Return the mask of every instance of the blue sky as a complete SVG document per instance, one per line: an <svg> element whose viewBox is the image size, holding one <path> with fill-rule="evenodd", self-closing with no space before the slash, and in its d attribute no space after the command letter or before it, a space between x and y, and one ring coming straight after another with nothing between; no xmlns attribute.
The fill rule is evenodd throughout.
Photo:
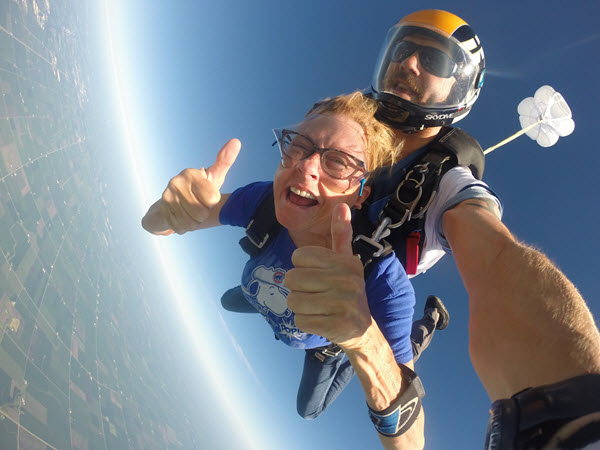
<svg viewBox="0 0 600 450"><path fill-rule="evenodd" d="M197 387L198 408L215 414L214 426L223 428L223 442L206 442L206 448L230 448L244 441L242 448L378 448L378 440L366 413L363 393L356 379L324 415L309 423L295 414L295 398L304 354L277 343L263 319L220 311L219 296L228 288L238 284L245 257L237 245L242 229L216 229L163 239L148 237L137 224L148 206L161 194L169 179L184 168L210 166L219 148L232 136L242 140L242 150L223 187L224 193L253 181L271 179L278 161L271 128L297 122L317 99L368 87L379 48L388 28L414 9L437 8L453 11L473 26L484 46L488 73L483 91L471 114L458 125L478 139L484 149L519 130L517 104L547 83L563 94L574 114L575 132L547 150L524 136L487 156L484 179L501 197L505 206L504 222L518 238L544 251L580 289L596 319L600 317L596 255L600 250L595 224L600 220L597 142L597 117L600 32L597 27L600 3L530 0L492 4L470 0L447 2L425 1L410 7L399 1L231 1L212 2L182 1L164 2L132 0L125 2L107 1L120 88L113 88L126 116L123 137L130 136L137 169L124 156L126 179L122 184L131 194L131 207L123 212L141 246L160 246L169 268L157 264L157 277L173 277L173 304L180 308L183 328L191 332L190 340L197 349L197 364L189 369L203 375ZM489 401L468 359L467 296L450 255L445 257L436 267L413 281L417 294L416 316L430 293L442 297L451 312L451 325L437 336L416 367L425 385L426 437L429 449L482 448ZM203 403L207 391L220 399L216 405ZM138 173L144 195L138 196L134 173ZM225 417L237 417L234 427L227 426Z"/></svg>

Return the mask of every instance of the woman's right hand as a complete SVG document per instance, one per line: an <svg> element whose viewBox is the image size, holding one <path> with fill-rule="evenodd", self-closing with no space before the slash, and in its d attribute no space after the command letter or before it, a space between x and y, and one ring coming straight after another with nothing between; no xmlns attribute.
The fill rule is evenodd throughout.
<svg viewBox="0 0 600 450"><path fill-rule="evenodd" d="M170 180L160 200L153 204L142 221L142 226L148 231L154 234L168 235L174 232L180 234L206 227L205 221L219 213L214 211L215 206L221 201L220 189L230 168L234 163L241 148L241 142L237 139L231 139L221 149L218 153L215 162L211 167L198 169L190 168L186 169ZM218 216L216 221L213 225L218 224Z"/></svg>

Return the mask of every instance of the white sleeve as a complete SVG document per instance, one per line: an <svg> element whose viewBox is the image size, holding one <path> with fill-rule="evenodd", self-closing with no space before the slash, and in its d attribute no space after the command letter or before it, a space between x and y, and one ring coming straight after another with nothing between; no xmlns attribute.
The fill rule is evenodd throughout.
<svg viewBox="0 0 600 450"><path fill-rule="evenodd" d="M501 219L503 207L499 198L485 183L474 178L470 170L463 166L457 166L448 171L441 179L438 191L425 216L425 241L416 275L424 272L435 264L446 252L451 253L449 246L443 234L442 225L442 217L445 212L465 200L473 198L485 198L496 202Z"/></svg>

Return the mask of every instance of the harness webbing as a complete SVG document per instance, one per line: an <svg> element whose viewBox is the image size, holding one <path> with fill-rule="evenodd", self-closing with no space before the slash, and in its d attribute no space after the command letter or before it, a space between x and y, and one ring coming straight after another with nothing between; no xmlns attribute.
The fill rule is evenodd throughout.
<svg viewBox="0 0 600 450"><path fill-rule="evenodd" d="M484 167L484 157L482 149L474 138L459 128L444 127L435 140L430 143L420 157L389 179L390 167L380 168L375 176L374 186L387 177L389 186L384 186L377 199L370 202L371 207L376 200L389 198L379 214L377 223L373 223L369 218L369 205L363 205L362 209L354 212L353 223L354 234L353 251L360 256L365 268L365 279L370 272L369 263L394 251L409 274L415 274L425 239L424 227L425 215L437 193L442 175L457 165L468 166L476 179L481 179ZM273 193L271 190L259 205L246 229L246 237L240 240L241 248L252 257L256 256L266 249L282 228L276 218ZM398 184L398 178L404 177Z"/></svg>
<svg viewBox="0 0 600 450"><path fill-rule="evenodd" d="M274 194L272 188L259 205L246 228L246 236L239 241L239 243L243 250L253 258L264 251L281 230L283 228L276 218L274 200Z"/></svg>
<svg viewBox="0 0 600 450"><path fill-rule="evenodd" d="M448 127L441 130L438 138L430 143L425 154L405 168L406 174L389 197L378 216L378 224L373 224L369 219L368 208L364 208L356 214L353 223L356 237L353 242L353 251L360 256L365 268L365 278L370 272L369 264L375 259L386 255L394 250L409 275L415 275L425 238L424 228L426 212L437 194L442 176L449 170L457 165L468 166L476 178L481 179L484 167L484 155L477 141L461 129Z"/></svg>

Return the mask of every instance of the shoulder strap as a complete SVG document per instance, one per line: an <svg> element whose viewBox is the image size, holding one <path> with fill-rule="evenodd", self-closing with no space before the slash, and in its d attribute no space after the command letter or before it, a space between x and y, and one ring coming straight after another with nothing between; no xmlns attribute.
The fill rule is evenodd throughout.
<svg viewBox="0 0 600 450"><path fill-rule="evenodd" d="M264 251L281 230L282 226L276 219L273 190L271 188L268 193L259 205L246 228L246 236L239 241L239 243L243 250L252 257L257 256Z"/></svg>
<svg viewBox="0 0 600 450"><path fill-rule="evenodd" d="M429 146L432 150L448 152L455 158L455 162L452 167L458 165L468 167L476 179L481 180L482 178L485 166L485 156L481 147L477 140L460 128L444 127L438 135L438 138L432 142Z"/></svg>

